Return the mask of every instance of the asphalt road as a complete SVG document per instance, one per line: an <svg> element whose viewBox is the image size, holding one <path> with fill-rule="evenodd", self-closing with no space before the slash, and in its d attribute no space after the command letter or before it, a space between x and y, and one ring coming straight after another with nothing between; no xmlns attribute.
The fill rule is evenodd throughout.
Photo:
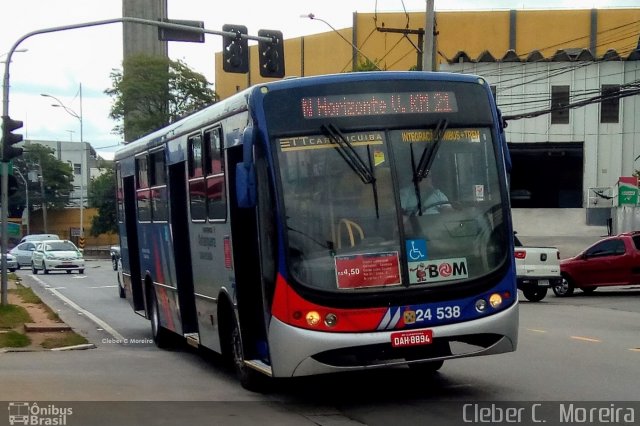
<svg viewBox="0 0 640 426"><path fill-rule="evenodd" d="M551 292L541 303L521 302L519 347L515 353L447 361L439 373L432 376L417 376L406 368L280 381L276 382L270 394L256 394L244 390L216 356L184 347L168 351L158 349L151 343L148 321L134 314L126 301L118 297L114 274L108 261L91 262L85 276L64 274L32 277L29 271L18 272L70 325L86 335L98 347L89 350L64 352L10 353L0 355L0 401L62 401L76 408L77 419L86 414L89 424L103 424L105 411L119 424L171 424L188 418L191 424L245 424L388 425L401 420L403 424L466 424L464 404L523 404L523 412L530 416L533 404L542 403L550 411L547 424L555 424L558 401L573 401L586 404L595 400L625 408L635 400L636 420L640 419L638 384L640 376L640 287L601 289L588 296L578 291L572 298L557 298ZM144 402L133 404L123 401L166 401L159 404ZM117 335L126 338L128 342L118 341ZM85 401L100 401L91 406Z"/></svg>

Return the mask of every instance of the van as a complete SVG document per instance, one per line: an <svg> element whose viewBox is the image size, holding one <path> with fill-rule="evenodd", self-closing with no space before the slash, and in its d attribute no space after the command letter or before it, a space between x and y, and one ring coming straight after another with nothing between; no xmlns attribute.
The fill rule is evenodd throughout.
<svg viewBox="0 0 640 426"><path fill-rule="evenodd" d="M54 240L60 240L59 236L55 234L30 234L25 236L20 240L20 244L21 243L28 241L33 241Z"/></svg>

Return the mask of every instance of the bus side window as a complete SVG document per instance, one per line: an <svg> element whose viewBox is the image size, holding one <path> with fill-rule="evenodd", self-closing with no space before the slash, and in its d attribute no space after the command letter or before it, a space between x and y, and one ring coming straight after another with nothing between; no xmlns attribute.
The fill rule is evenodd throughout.
<svg viewBox="0 0 640 426"><path fill-rule="evenodd" d="M211 220L225 220L227 210L225 184L225 177L223 151L223 146L221 134L221 127L218 126L205 132L204 137L204 142L207 148L205 159L207 165L206 190L208 218Z"/></svg>
<svg viewBox="0 0 640 426"><path fill-rule="evenodd" d="M144 155L136 158L136 191L138 219L140 221L151 221L150 196L148 173L148 159L147 155Z"/></svg>
<svg viewBox="0 0 640 426"><path fill-rule="evenodd" d="M151 215L153 221L168 221L168 204L166 182L167 184L165 161L164 151L162 150L150 154L149 174L150 186L152 188L150 192L151 200Z"/></svg>
<svg viewBox="0 0 640 426"><path fill-rule="evenodd" d="M204 175L204 166L203 162L204 154L202 139L202 135L199 134L189 137L188 144L188 157L189 161L188 165L189 175L189 193L191 217L192 220L205 220L207 215L206 208L206 189Z"/></svg>

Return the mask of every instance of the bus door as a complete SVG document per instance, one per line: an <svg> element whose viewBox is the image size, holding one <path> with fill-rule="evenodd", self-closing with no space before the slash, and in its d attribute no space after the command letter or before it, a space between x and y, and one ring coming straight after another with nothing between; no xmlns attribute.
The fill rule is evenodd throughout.
<svg viewBox="0 0 640 426"><path fill-rule="evenodd" d="M124 216L127 243L127 247L121 247L123 263L128 259L128 267L131 297L129 301L134 310L144 316L144 300L140 269L140 262L139 255L140 251L138 239L136 212L136 194L134 176L123 177L124 211L131 214ZM127 265L123 264L124 271L127 271Z"/></svg>
<svg viewBox="0 0 640 426"><path fill-rule="evenodd" d="M238 208L235 184L236 180L236 164L243 161L243 150L241 145L227 149L231 232L232 232L233 260L236 282L236 296L240 326L245 354L245 359L267 359L265 309L263 296L262 275L259 245L261 238L258 229L256 208Z"/></svg>
<svg viewBox="0 0 640 426"><path fill-rule="evenodd" d="M187 335L198 331L192 269L189 265L191 264L191 254L189 236L188 201L184 187L186 179L185 164L183 162L168 166L169 178L169 186L172 190L170 196L170 218L172 229L174 257L175 263L179 269L177 276L177 288L183 333Z"/></svg>

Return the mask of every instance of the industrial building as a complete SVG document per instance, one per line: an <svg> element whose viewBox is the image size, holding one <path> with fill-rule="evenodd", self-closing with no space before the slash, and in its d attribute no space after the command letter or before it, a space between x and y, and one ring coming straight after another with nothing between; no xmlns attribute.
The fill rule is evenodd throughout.
<svg viewBox="0 0 640 426"><path fill-rule="evenodd" d="M494 90L497 103L507 121L506 131L514 167L511 177L512 204L519 217L538 217L541 211L552 221L556 218L561 229L585 225L605 226L617 202L615 188L620 176L632 176L640 166L637 161L640 156L640 97L634 96L640 89L640 8L619 9L547 10L504 10L435 12L435 41L432 50L435 70L478 74L487 79ZM357 70L361 64L374 63L381 70L420 70L426 12L405 13L353 13L353 28L335 29L328 25L329 31L285 40L285 65L287 76L304 76ZM217 53L215 91L223 99L250 85L266 81L258 73L257 46L251 46L249 74L233 74L222 72L222 52ZM312 22L321 29L322 22Z"/></svg>

